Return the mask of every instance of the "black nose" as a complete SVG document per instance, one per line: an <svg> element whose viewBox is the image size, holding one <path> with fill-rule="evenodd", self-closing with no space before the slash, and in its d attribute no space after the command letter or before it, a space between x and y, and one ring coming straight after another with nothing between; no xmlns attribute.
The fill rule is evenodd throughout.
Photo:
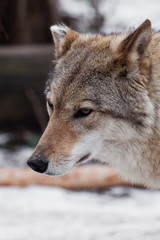
<svg viewBox="0 0 160 240"><path fill-rule="evenodd" d="M44 158L40 155L36 155L38 156L32 156L28 159L27 163L33 170L38 172L43 173L47 170L48 164L48 162L44 160Z"/></svg>

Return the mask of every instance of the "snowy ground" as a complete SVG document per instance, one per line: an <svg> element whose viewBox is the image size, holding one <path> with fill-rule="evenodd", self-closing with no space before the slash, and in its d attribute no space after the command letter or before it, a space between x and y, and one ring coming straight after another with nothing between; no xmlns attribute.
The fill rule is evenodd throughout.
<svg viewBox="0 0 160 240"><path fill-rule="evenodd" d="M111 240L160 240L160 192L156 191L140 190L128 188L113 188L110 190L103 193L89 192L74 192L56 188L31 186L26 188L4 187L0 187L0 239L3 240Z"/></svg>
<svg viewBox="0 0 160 240"><path fill-rule="evenodd" d="M15 167L13 166L23 167L27 166L27 161L29 157L30 157L33 152L33 148L32 148L25 146L20 146L13 150L9 150L4 148L0 149L0 167Z"/></svg>
<svg viewBox="0 0 160 240"><path fill-rule="evenodd" d="M0 240L112 240L160 240L160 191L154 191L144 190L122 187L116 187L102 193L92 192L77 192L51 187L31 186L26 188L10 187L0 187ZM12 152L4 149L0 149L0 166L24 166L27 159L33 150L30 148L19 147L16 151Z"/></svg>

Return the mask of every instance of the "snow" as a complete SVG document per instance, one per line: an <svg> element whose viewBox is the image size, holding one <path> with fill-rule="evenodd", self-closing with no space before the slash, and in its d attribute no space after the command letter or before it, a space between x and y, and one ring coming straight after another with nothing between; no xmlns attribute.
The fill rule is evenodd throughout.
<svg viewBox="0 0 160 240"><path fill-rule="evenodd" d="M158 191L141 190L122 187L113 188L103 193L91 192L74 192L57 188L32 186L27 188L7 187L0 187L0 239L5 240L80 240L101 240L105 239L120 240L152 240L160 240L160 192Z"/></svg>
<svg viewBox="0 0 160 240"><path fill-rule="evenodd" d="M9 166L7 167L12 167L16 166L23 167L27 165L27 161L29 157L30 157L33 152L33 148L25 146L20 146L13 150L9 150L4 148L0 149L0 167L4 167ZM1 138L1 134L0 136Z"/></svg>
<svg viewBox="0 0 160 240"><path fill-rule="evenodd" d="M159 21L159 17L160 1L156 0L140 0L142 1L136 0L132 1L124 0L105 1L105 0L100 4L100 11L103 16L107 16L105 18L105 22L104 26L102 30L105 32L119 31L123 28L133 27L131 26L137 27L141 24L147 19L150 19L153 27L159 29L160 27Z"/></svg>
<svg viewBox="0 0 160 240"><path fill-rule="evenodd" d="M92 13L93 10L92 9L90 3L89 5L89 1L83 0L70 0L68 1L64 0L60 0L60 5L59 3L61 10L61 11L66 12L73 16L78 17L76 16L86 15L86 16Z"/></svg>
<svg viewBox="0 0 160 240"><path fill-rule="evenodd" d="M116 0L112 1L104 0L99 0L99 11L104 18L105 19L103 27L99 30L105 33L108 33L116 31L120 31L124 28L133 27L137 27L141 24L147 19L151 19L153 28L160 29L159 18L160 0L140 0L142 1L136 0L132 1L124 0ZM62 12L79 19L77 28L84 32L88 26L88 21L91 21L95 14L93 9L89 1L85 0L59 0L60 8Z"/></svg>
<svg viewBox="0 0 160 240"><path fill-rule="evenodd" d="M0 145L5 144L8 142L11 137L11 134L7 133L0 133Z"/></svg>

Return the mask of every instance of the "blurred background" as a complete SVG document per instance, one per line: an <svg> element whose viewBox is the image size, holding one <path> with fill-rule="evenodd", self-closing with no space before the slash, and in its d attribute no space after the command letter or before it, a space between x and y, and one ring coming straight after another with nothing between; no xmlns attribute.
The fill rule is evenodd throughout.
<svg viewBox="0 0 160 240"><path fill-rule="evenodd" d="M132 187L118 176L114 169L96 163L78 168L66 176L56 178L44 176L33 172L27 168L26 162L33 150L46 126L48 119L43 91L54 56L54 46L49 28L54 24L62 22L79 32L103 33L108 34L112 32L118 32L125 28L137 27L147 18L151 20L153 26L157 31L160 27L160 2L156 0L136 0L132 1L122 0L32 0L0 0L0 186L0 239L15 240L42 240L63 240L96 240L109 239L118 240L137 239L160 240L159 226L160 222L160 196L159 191L151 191L136 187Z"/></svg>

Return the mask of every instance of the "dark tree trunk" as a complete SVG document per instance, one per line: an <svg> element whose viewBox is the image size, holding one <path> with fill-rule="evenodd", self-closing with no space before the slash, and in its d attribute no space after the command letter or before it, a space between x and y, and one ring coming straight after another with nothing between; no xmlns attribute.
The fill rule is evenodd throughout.
<svg viewBox="0 0 160 240"><path fill-rule="evenodd" d="M23 44L40 43L51 42L51 35L48 27L57 22L58 22L57 5L57 1L55 0L54 1L48 0L49 1L39 0L1 0L0 3L0 44Z"/></svg>

